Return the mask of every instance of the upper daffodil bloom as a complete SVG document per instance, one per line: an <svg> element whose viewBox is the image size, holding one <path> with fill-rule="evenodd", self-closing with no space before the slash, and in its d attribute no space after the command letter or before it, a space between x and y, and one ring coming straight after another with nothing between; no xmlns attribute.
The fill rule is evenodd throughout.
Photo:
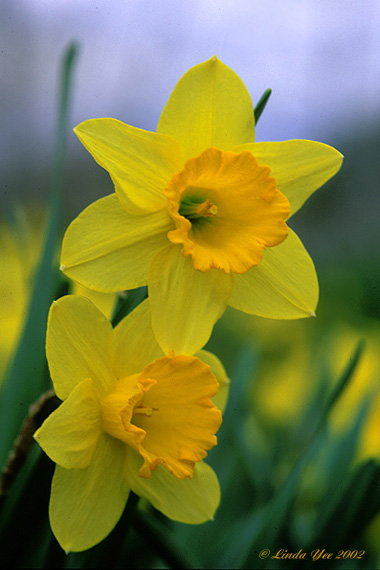
<svg viewBox="0 0 380 570"><path fill-rule="evenodd" d="M144 302L114 328L89 299L77 296L66 296L53 303L49 316L46 347L49 367L56 394L63 402L45 421L35 434L35 439L56 464L50 499L50 522L55 535L65 552L86 550L104 539L115 526L124 509L130 490L148 499L155 507L174 520L196 524L211 519L219 503L220 491L216 474L203 460L216 442L215 434L221 424L221 413L216 405L224 408L228 381L220 361L210 353L201 350L197 356L164 355L153 334L148 300Z"/></svg>
<svg viewBox="0 0 380 570"><path fill-rule="evenodd" d="M318 301L318 283L313 263L297 236L284 221L299 209L308 197L339 170L343 156L331 146L307 140L291 140L283 142L254 143L254 114L251 99L243 83L233 71L214 57L189 70L177 84L161 116L156 133L142 130L108 118L85 121L74 129L78 137L99 164L108 171L114 183L116 194L101 199L90 206L69 226L63 242L61 268L69 277L91 288L107 292L148 285L154 331L163 351L171 349L189 355L205 345L214 324L224 311L227 304L245 312L271 318L290 319L313 315Z"/></svg>

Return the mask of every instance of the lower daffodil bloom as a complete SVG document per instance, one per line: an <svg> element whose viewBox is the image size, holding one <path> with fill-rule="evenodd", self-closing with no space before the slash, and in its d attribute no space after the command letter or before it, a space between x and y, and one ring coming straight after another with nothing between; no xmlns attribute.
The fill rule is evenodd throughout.
<svg viewBox="0 0 380 570"><path fill-rule="evenodd" d="M124 509L130 490L150 501L152 505L174 520L195 524L212 519L220 499L219 484L214 471L202 461L216 442L216 434L221 422L221 413L214 402L223 407L226 399L227 379L220 361L210 353L201 350L197 356L164 355L153 336L148 300L144 302L114 328L90 300L77 296L66 296L53 303L49 316L47 339L47 359L56 394L63 402L45 421L35 434L35 439L56 464L50 499L50 523L56 537L65 552L86 550L104 539L116 525Z"/></svg>
<svg viewBox="0 0 380 570"><path fill-rule="evenodd" d="M171 348L177 352L192 354L206 343L216 321L224 311L227 304L245 312L271 318L288 319L306 317L314 314L318 298L318 283L313 263L296 234L286 225L285 220L299 209L307 198L338 171L342 162L342 155L331 146L307 140L254 143L254 108L245 86L233 71L214 57L188 71L177 84L161 116L156 133L142 130L108 118L85 121L74 129L78 137L99 164L108 171L114 183L116 194L101 199L87 208L68 228L62 247L61 268L70 278L94 289L110 292L148 285L154 332L164 352Z"/></svg>

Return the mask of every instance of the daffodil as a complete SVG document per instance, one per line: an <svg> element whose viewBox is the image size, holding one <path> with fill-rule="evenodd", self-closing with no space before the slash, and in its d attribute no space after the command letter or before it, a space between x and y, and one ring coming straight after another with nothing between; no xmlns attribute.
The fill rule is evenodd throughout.
<svg viewBox="0 0 380 570"><path fill-rule="evenodd" d="M318 298L318 283L313 263L300 240L284 221L299 209L307 198L339 170L343 156L332 147L314 141L255 142L254 112L251 99L243 83L231 69L214 57L189 70L178 83L162 113L156 132L145 131L108 118L85 121L74 129L83 144L99 164L109 172L115 187L115 194L103 198L89 206L69 226L63 242L61 268L69 277L91 288L109 292L148 285L154 332L163 350L173 349L177 352L192 354L206 343L216 322L228 305L245 312L271 318L288 319L313 316Z"/></svg>
<svg viewBox="0 0 380 570"><path fill-rule="evenodd" d="M144 302L114 328L90 300L79 296L66 296L53 303L49 316L46 348L49 367L56 393L63 402L45 421L35 434L35 439L56 464L50 499L50 522L55 535L65 552L86 550L106 538L120 518L130 491L146 498L155 507L172 519L196 525L212 518L220 500L219 482L213 470L203 460L216 442L215 434L221 424L221 413L216 404L223 408L226 399L227 379L220 361L208 351L199 351L199 357L173 354L164 355L153 335L148 300Z"/></svg>

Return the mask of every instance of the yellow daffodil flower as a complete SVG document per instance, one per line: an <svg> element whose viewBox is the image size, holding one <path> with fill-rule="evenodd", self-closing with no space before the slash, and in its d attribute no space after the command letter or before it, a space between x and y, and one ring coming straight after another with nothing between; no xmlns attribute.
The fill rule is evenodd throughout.
<svg viewBox="0 0 380 570"><path fill-rule="evenodd" d="M254 114L251 99L243 83L233 71L214 57L189 70L178 83L162 113L156 133L142 130L108 118L85 121L74 129L80 140L100 165L108 171L114 183L116 194L105 197L91 205L69 226L63 242L61 268L69 277L91 288L108 292L148 285L154 333L165 353L169 348L184 354L192 354L207 342L215 322L229 305L245 312L271 318L288 319L306 317L314 314L318 298L318 284L313 263L296 234L286 225L285 220L299 209L307 198L339 170L343 155L328 145L306 140L254 143Z"/></svg>
<svg viewBox="0 0 380 570"><path fill-rule="evenodd" d="M172 519L196 525L212 518L219 503L220 491L217 478L213 470L202 461L216 442L215 434L221 424L221 413L216 405L224 407L228 382L220 361L211 353L200 351L198 357L172 354L165 356L156 341L151 326L149 302L145 301L114 328L90 300L79 296L66 296L53 303L49 316L46 348L49 367L56 394L63 402L45 421L35 434L35 439L56 464L50 499L50 519L53 532L65 552L86 550L105 538L117 523L125 506L130 490L150 501L153 506Z"/></svg>

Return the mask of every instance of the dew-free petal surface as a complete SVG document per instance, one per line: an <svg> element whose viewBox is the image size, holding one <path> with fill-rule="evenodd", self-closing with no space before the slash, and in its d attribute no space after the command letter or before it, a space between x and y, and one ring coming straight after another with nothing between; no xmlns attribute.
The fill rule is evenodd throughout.
<svg viewBox="0 0 380 570"><path fill-rule="evenodd" d="M76 468L84 468L89 464L102 431L99 403L94 396L91 379L86 379L76 386L65 401L48 417L37 431L34 437L52 461L67 469Z"/></svg>
<svg viewBox="0 0 380 570"><path fill-rule="evenodd" d="M302 243L295 233L289 228L289 235L283 243L264 252L261 263L244 274L235 276L235 286L228 305L248 313L274 319L291 319L308 317L314 315L318 299L319 290L317 277L313 263Z"/></svg>
<svg viewBox="0 0 380 570"><path fill-rule="evenodd" d="M159 466L149 479L137 476L142 463L142 459L136 453L132 452L128 454L126 465L126 479L133 492L148 499L154 507L173 520L189 524L200 524L213 518L220 501L220 489L217 476L210 466L203 462L197 463L195 467L193 479L178 479L163 467Z"/></svg>
<svg viewBox="0 0 380 570"><path fill-rule="evenodd" d="M75 386L87 378L92 378L95 395L104 394L109 390L114 381L108 353L107 346L112 329L111 325L104 315L99 311L93 303L84 297L68 295L53 302L49 314L46 347L47 356L51 375L57 396L62 400L66 399Z"/></svg>
<svg viewBox="0 0 380 570"><path fill-rule="evenodd" d="M147 364L164 355L154 336L151 321L151 315L149 299L146 299L114 328L112 334L110 347L115 374L119 379L127 376L141 372Z"/></svg>
<svg viewBox="0 0 380 570"><path fill-rule="evenodd" d="M124 208L131 213L154 212L165 207L165 199L162 192L167 182L180 167L181 163L181 151L177 142L167 136L133 127L115 119L106 118L88 120L78 125L74 130L82 143L100 165L108 171L115 185L115 190Z"/></svg>
<svg viewBox="0 0 380 570"><path fill-rule="evenodd" d="M295 213L312 193L319 188L340 169L343 159L342 154L331 146L322 143L306 140L290 140L279 142L263 142L252 144L240 145L233 149L236 153L247 149L253 154L260 164L269 166L271 170L271 175L276 179L277 187L288 199L290 203L290 215Z"/></svg>
<svg viewBox="0 0 380 570"><path fill-rule="evenodd" d="M238 76L217 58L213 58L192 68L180 79L173 91L162 113L158 124L157 131L171 136L179 142L183 153L183 161L195 156L210 146L214 146L223 150L230 150L236 145L254 141L254 117L252 101L246 87Z"/></svg>
<svg viewBox="0 0 380 570"><path fill-rule="evenodd" d="M160 346L167 355L171 349L177 354L185 354L190 355L203 348L210 336L214 325L224 311L231 293L233 282L233 275L227 275L220 270L211 270L205 273L195 270L190 260L182 255L180 246L170 245L157 253L150 264L148 276L148 287L152 318L153 329Z"/></svg>
<svg viewBox="0 0 380 570"><path fill-rule="evenodd" d="M92 459L88 467L81 469L66 469L57 465L55 471L53 479L49 512L52 529L59 543L66 552L73 551L80 551L90 548L101 541L111 532L121 516L129 494L129 488L123 476L125 461L125 444L103 433L100 438Z"/></svg>
<svg viewBox="0 0 380 570"><path fill-rule="evenodd" d="M168 243L167 233L174 225L167 211L163 210L158 212L136 215L129 214L122 208L116 195L110 195L95 202L86 208L68 227L63 241L61 257L61 268L68 277L90 288L108 293L127 289L131 289L146 285L149 262L156 252Z"/></svg>

